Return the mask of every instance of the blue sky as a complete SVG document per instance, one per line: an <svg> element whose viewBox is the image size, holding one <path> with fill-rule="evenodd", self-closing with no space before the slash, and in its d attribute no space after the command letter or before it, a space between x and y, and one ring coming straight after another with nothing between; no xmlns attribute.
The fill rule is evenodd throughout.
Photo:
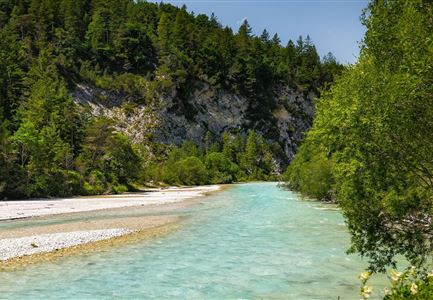
<svg viewBox="0 0 433 300"><path fill-rule="evenodd" d="M179 6L186 4L188 11L192 11L197 14L202 13L209 15L214 12L221 24L230 26L236 31L245 17L253 28L254 34L259 35L265 28L272 34L277 32L284 45L289 39L296 40L301 34L305 37L308 33L322 56L329 52L333 53L341 63L354 63L359 53L359 43L362 39L365 31L359 20L363 8L368 4L368 0L189 0L167 0L163 2Z"/></svg>

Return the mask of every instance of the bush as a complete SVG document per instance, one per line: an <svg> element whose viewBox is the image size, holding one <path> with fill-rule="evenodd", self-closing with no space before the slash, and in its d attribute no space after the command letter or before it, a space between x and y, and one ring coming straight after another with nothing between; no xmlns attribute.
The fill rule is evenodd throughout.
<svg viewBox="0 0 433 300"><path fill-rule="evenodd" d="M84 182L83 176L79 173L75 171L67 170L63 170L62 173L63 181L63 186L59 194L61 196L69 196L81 194L83 191L83 180Z"/></svg>
<svg viewBox="0 0 433 300"><path fill-rule="evenodd" d="M108 191L109 186L107 182L106 178L102 172L98 170L94 170L92 171L91 171L86 181L83 186L84 190L84 192L88 195L102 194L107 191Z"/></svg>
<svg viewBox="0 0 433 300"><path fill-rule="evenodd" d="M200 159L196 157L191 156L183 159L175 163L174 168L175 173L180 183L188 185L199 185L208 183L208 174L204 165Z"/></svg>
<svg viewBox="0 0 433 300"><path fill-rule="evenodd" d="M329 197L333 188L334 180L332 174L332 168L333 164L331 159L327 158L326 155L313 145L307 142L301 146L296 156L282 177L287 183L290 188L300 192L305 195L320 200L331 200Z"/></svg>
<svg viewBox="0 0 433 300"><path fill-rule="evenodd" d="M210 179L209 179L211 183L215 184L220 183L230 183L236 181L237 175L239 172L239 167L234 163L229 160L223 153L217 152L213 152L206 155L205 160L205 164L206 168L209 172Z"/></svg>
<svg viewBox="0 0 433 300"><path fill-rule="evenodd" d="M182 183L179 178L179 176L175 167L175 164L166 163L161 167L160 168L160 172L158 172L160 175L159 180L156 181L161 181L166 183L171 184L177 185Z"/></svg>
<svg viewBox="0 0 433 300"><path fill-rule="evenodd" d="M117 178L119 182L123 184L127 184L129 180L133 180L137 178L140 172L141 160L132 145L128 138L124 134L116 133L111 136L106 147L106 152L103 158L105 172L103 173L110 174L113 178Z"/></svg>
<svg viewBox="0 0 433 300"><path fill-rule="evenodd" d="M418 269L413 266L403 272L399 272L395 270L391 270L389 274L390 286L384 289L384 300L428 300L432 299L433 291L433 273L428 273L422 269ZM371 273L367 272L362 272L359 278L360 278L362 284L360 293L363 299L368 299L373 295L378 293L374 287L366 285Z"/></svg>
<svg viewBox="0 0 433 300"><path fill-rule="evenodd" d="M128 191L128 187L124 185L120 184L116 185L113 185L112 188L114 192L114 193L119 194L120 194L124 193Z"/></svg>

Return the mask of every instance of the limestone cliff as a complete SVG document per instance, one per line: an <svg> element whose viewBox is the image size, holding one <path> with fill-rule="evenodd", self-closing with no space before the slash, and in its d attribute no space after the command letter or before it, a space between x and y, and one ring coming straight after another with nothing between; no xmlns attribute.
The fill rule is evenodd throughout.
<svg viewBox="0 0 433 300"><path fill-rule="evenodd" d="M246 134L248 130L252 129L263 135L269 143L278 144L284 154L279 160L284 164L291 160L306 131L310 128L314 114L314 102L315 94L296 91L287 87L282 87L275 91L275 105L268 111L261 112L264 117L258 120L251 117L251 105L249 99L227 91L216 89L205 83L200 83L192 94L185 100L180 100L174 92L168 96L160 96L158 102L151 105L134 105L129 109L123 109L127 103L135 103L134 98L122 92L110 91L81 84L76 87L74 98L77 103L89 107L92 114L97 115L104 114L114 119L116 123L116 128L131 137L134 142L139 142L151 133L158 142L179 144L185 140L191 140L203 146L207 131L216 139L225 131ZM259 106L256 110L264 109Z"/></svg>

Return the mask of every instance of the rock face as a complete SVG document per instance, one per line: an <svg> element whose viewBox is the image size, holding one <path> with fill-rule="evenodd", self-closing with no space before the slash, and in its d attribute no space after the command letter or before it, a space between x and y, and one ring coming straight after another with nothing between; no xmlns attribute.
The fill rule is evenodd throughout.
<svg viewBox="0 0 433 300"><path fill-rule="evenodd" d="M133 111L126 114L118 110L121 105L134 99L123 93L109 91L84 85L78 85L74 94L75 101L80 104L90 106L92 114L97 115L104 114L115 118L119 124L118 129L124 132L136 141L140 141L140 136L147 135L151 127L150 123L158 124L153 129L156 139L161 142L169 144L179 144L186 139L202 145L208 131L214 138L218 138L224 131L245 133L252 129L263 135L270 143L278 143L286 156L285 161L290 161L293 157L295 152L305 133L311 126L314 114L314 93L302 93L283 86L276 93L276 103L272 111L264 112L265 118L255 121L251 116L250 99L225 91L215 89L205 83L200 83L199 87L185 100L180 100L174 93L170 96L160 97L160 103L155 107L137 106ZM264 109L260 107L256 109Z"/></svg>
<svg viewBox="0 0 433 300"><path fill-rule="evenodd" d="M184 139L192 140L200 144L204 144L204 138L208 130L215 137L220 136L222 132L226 131L243 130L247 121L246 112L248 108L248 99L222 91L215 90L204 84L202 88L195 91L193 95L188 99L187 103L179 103L178 99L172 97L168 98L162 99L161 108L158 113L160 119L163 120L163 124L159 128L157 135L160 141L167 143L173 143L180 144Z"/></svg>
<svg viewBox="0 0 433 300"><path fill-rule="evenodd" d="M314 100L317 96L311 92L305 95L305 94L286 88L281 88L278 94L278 106L272 113L277 122L279 138L278 140L283 147L284 152L289 160L293 159L296 150L300 143L303 139L305 134L311 127L315 111Z"/></svg>
<svg viewBox="0 0 433 300"><path fill-rule="evenodd" d="M91 109L91 113L94 115L98 115L102 114L108 110L116 107L120 107L125 101L129 101L134 100L126 94L121 92L116 92L93 87L85 84L77 84L73 97L75 102L79 104L87 106Z"/></svg>

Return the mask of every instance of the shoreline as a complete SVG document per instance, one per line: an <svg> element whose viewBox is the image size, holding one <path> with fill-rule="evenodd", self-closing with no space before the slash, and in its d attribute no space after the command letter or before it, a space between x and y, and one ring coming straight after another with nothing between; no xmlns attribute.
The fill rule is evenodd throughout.
<svg viewBox="0 0 433 300"><path fill-rule="evenodd" d="M0 231L0 271L11 270L31 264L82 252L90 252L113 245L155 237L170 232L179 226L181 219L177 211L198 202L197 200L209 194L224 189L223 185L178 188L174 187L143 192L118 195L41 200L32 200L0 202L0 229L6 228Z"/></svg>
<svg viewBox="0 0 433 300"><path fill-rule="evenodd" d="M185 187L175 187L151 189L140 192L115 195L107 195L89 196L65 198L46 199L16 200L0 201L0 222L5 221L48 216L72 213L78 213L138 206L161 205L179 202L207 195L207 194L221 190L224 185L205 185L207 186Z"/></svg>
<svg viewBox="0 0 433 300"><path fill-rule="evenodd" d="M140 231L134 231L127 234L117 236L106 239L98 240L86 243L82 243L69 247L56 249L52 251L36 253L27 255L14 257L6 260L0 260L0 272L12 272L39 263L55 261L66 257L78 255L86 255L96 251L106 251L113 247L119 247L127 244L159 237L167 234L179 228L178 221L164 225L155 227Z"/></svg>

